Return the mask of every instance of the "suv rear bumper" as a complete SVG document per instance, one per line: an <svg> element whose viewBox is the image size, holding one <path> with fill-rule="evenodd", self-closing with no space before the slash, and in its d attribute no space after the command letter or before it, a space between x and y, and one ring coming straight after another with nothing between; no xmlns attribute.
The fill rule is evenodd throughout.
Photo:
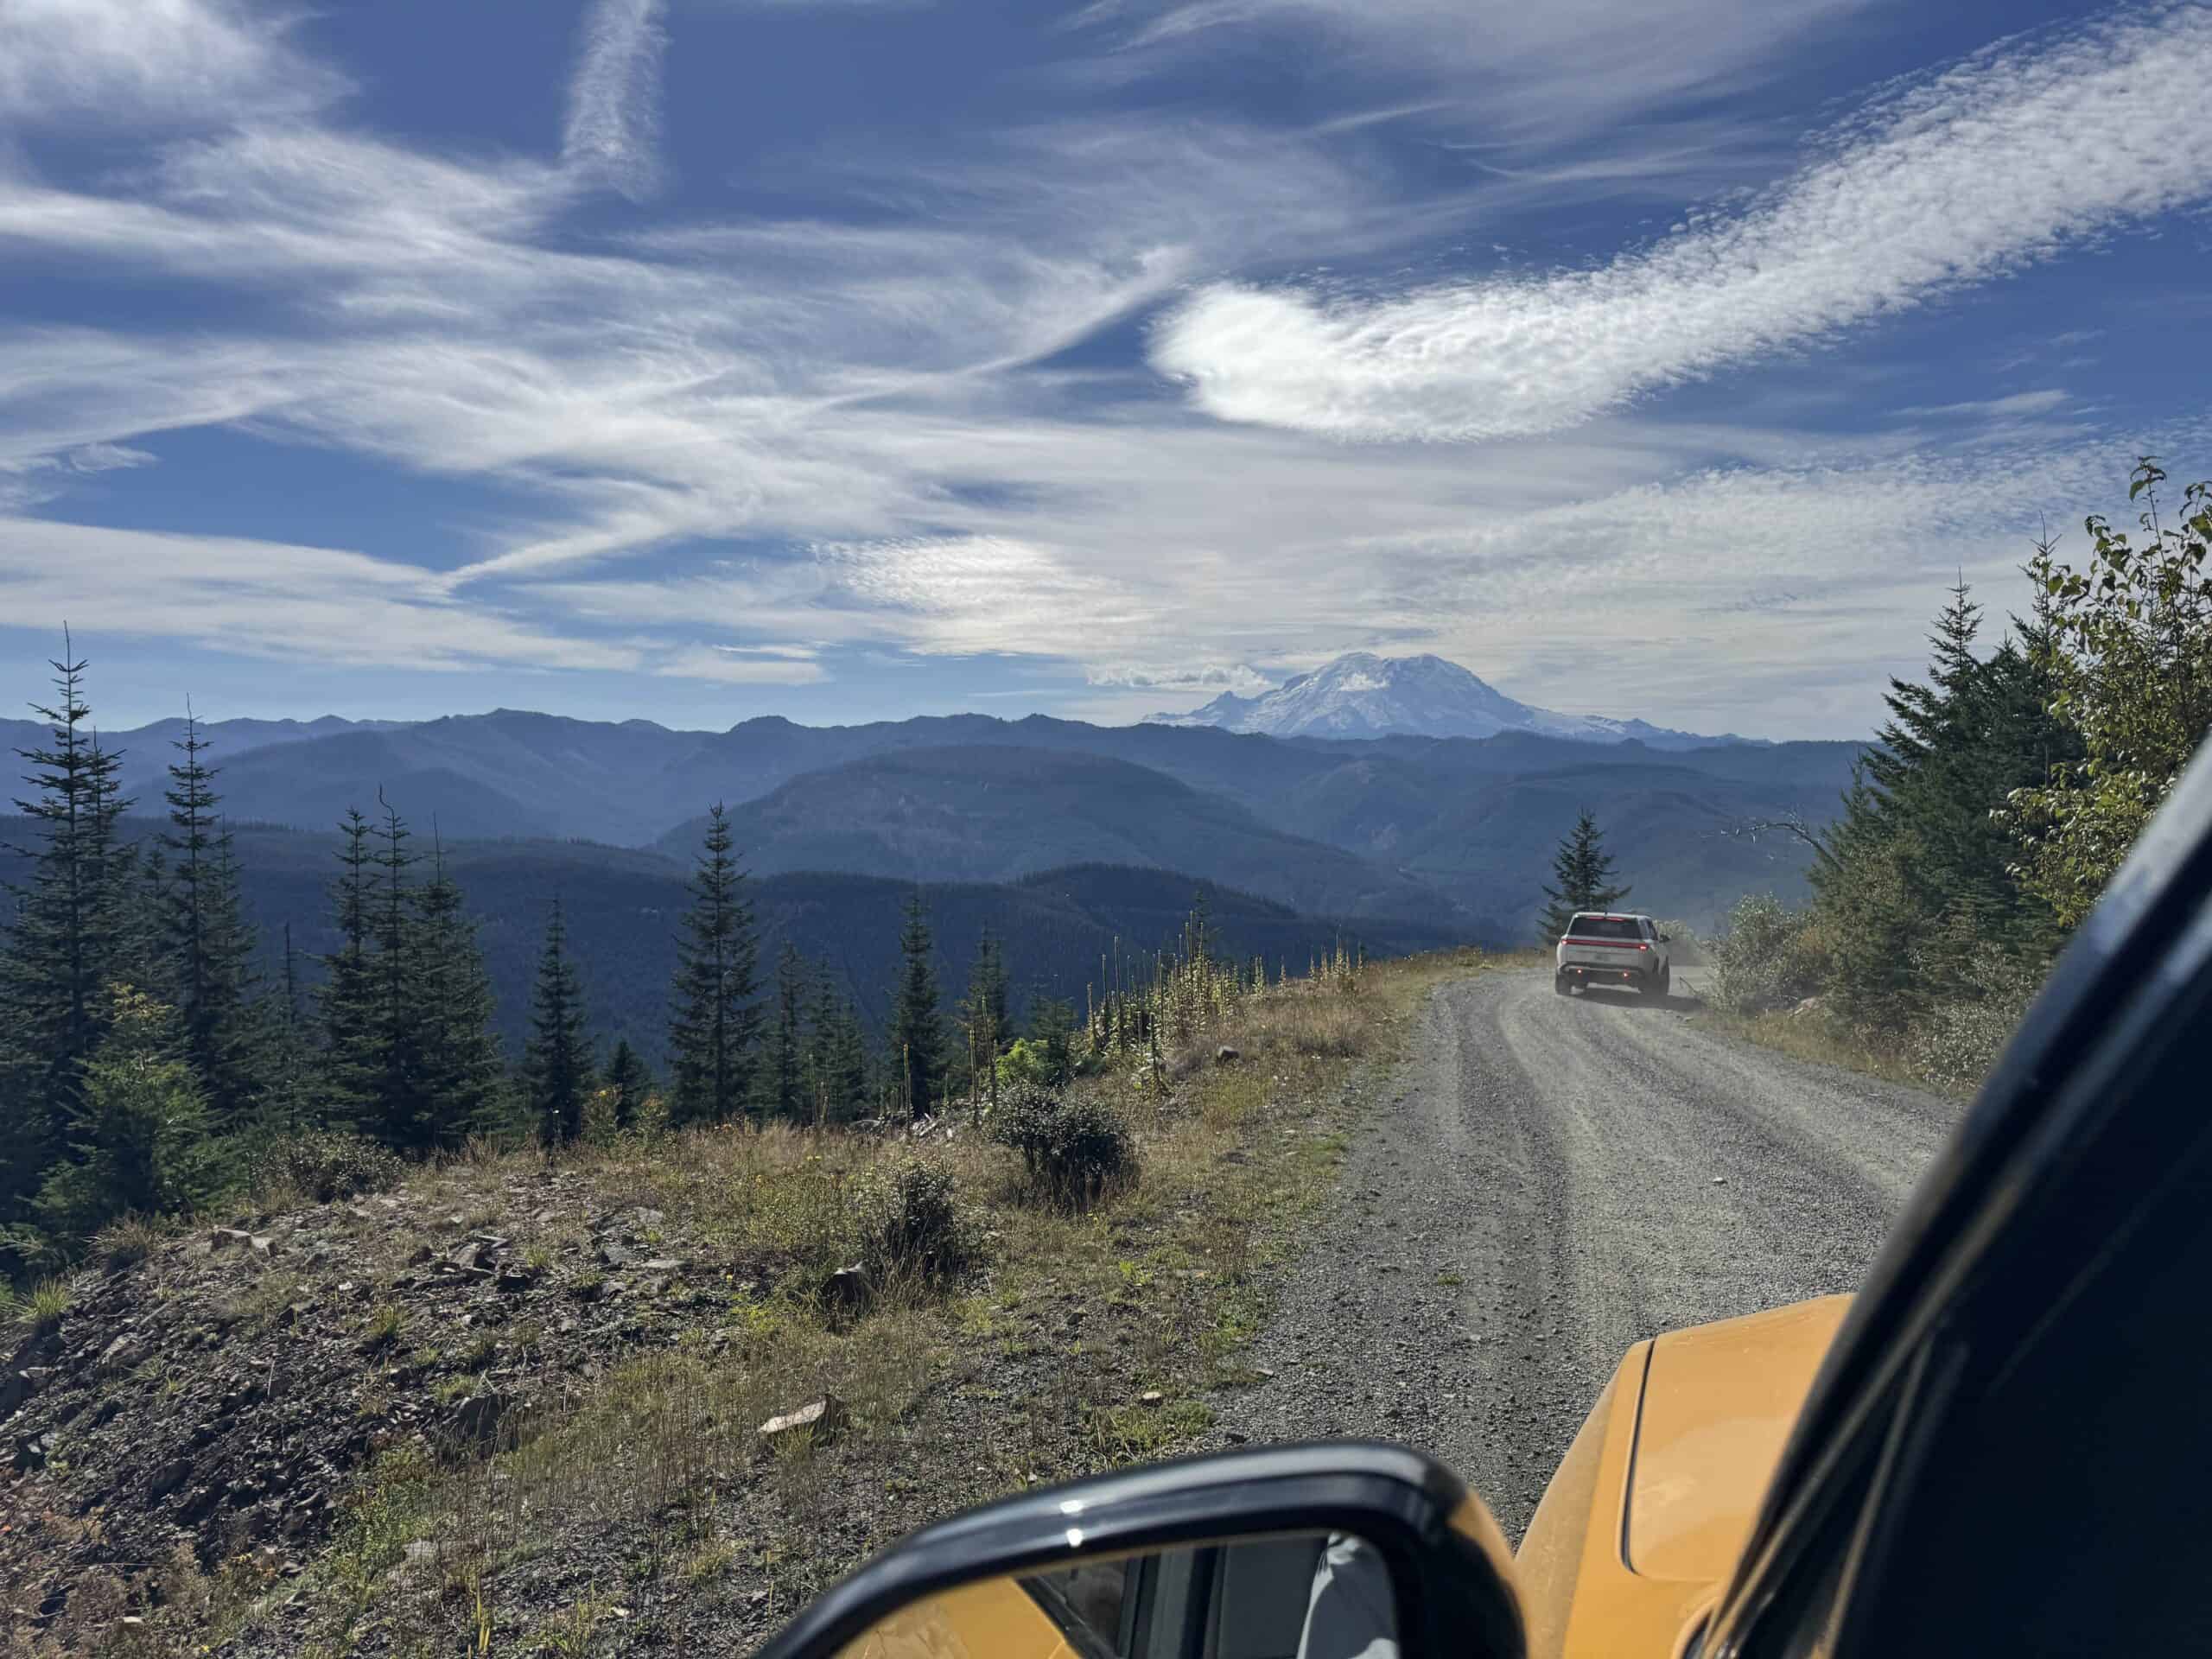
<svg viewBox="0 0 2212 1659"><path fill-rule="evenodd" d="M1582 963L1571 963L1555 969L1555 977L1574 984L1601 986L1643 985L1656 976L1657 969L1643 969Z"/></svg>

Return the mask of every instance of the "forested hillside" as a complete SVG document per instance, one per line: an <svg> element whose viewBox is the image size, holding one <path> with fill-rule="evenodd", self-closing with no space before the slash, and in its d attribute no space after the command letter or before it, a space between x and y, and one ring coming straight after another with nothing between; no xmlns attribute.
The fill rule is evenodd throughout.
<svg viewBox="0 0 2212 1659"><path fill-rule="evenodd" d="M1974 1087L2028 1007L2055 955L2091 908L2212 727L2212 482L2189 486L2175 514L2161 467L2146 458L2130 479L2140 529L2130 533L2094 515L2085 522L2089 555L2079 568L2042 543L2026 566L2027 601L2000 633L1962 582L1936 615L1924 677L1891 682L1888 719L1857 772L1840 818L1831 826L1777 825L1814 849L1808 904L1764 894L1738 904L1717 950L1719 1000L1779 1041L1876 1064L1957 1090Z"/></svg>

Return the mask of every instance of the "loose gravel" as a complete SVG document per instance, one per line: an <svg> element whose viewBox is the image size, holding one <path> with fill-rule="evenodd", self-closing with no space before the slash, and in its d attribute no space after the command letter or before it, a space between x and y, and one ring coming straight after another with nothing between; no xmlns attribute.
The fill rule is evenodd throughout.
<svg viewBox="0 0 2212 1659"><path fill-rule="evenodd" d="M1677 994L1662 1001L1609 992L1555 996L1548 971L1495 971L1440 988L1419 1017L1409 1056L1383 1077L1351 1148L1334 1206L1281 1287L1277 1312L1250 1356L1260 1382L1219 1395L1211 1444L1359 1436L1405 1441L1434 1452L1465 1477L1517 1540L1565 1449L1626 1350L1647 1335L1857 1287L1916 1182L1960 1116L1958 1103L1739 1044L1693 1027L1695 970L1677 976Z"/></svg>

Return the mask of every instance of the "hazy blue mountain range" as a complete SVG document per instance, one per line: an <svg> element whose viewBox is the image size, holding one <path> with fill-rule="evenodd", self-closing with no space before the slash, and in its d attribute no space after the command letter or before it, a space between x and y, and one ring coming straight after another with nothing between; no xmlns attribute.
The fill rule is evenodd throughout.
<svg viewBox="0 0 2212 1659"><path fill-rule="evenodd" d="M716 799L730 804L748 857L763 874L817 869L924 881L1003 881L1086 861L1154 867L1214 881L1315 914L1411 918L1488 935L1517 933L1534 915L1550 849L1580 806L1598 813L1641 904L1705 923L1747 890L1800 891L1802 849L1784 838L1743 834L1746 823L1795 814L1816 823L1831 816L1859 746L1819 742L1661 748L1633 738L1604 744L1520 731L1474 738L1288 739L1156 724L1111 728L1037 716L1012 721L968 715L817 729L766 716L713 734L503 711L410 724L213 722L205 728L231 817L328 833L349 804L373 810L378 789L419 829L454 839L572 838L681 853L696 837L697 818ZM125 753L125 782L143 813L157 811L173 726L105 737ZM11 721L0 741L18 748L43 740L43 728Z"/></svg>
<svg viewBox="0 0 2212 1659"><path fill-rule="evenodd" d="M1194 711L1153 715L1149 722L1271 735L1359 738L1395 735L1484 738L1512 730L1597 742L1638 740L1656 747L1684 747L1746 741L1734 736L1708 737L1653 726L1641 720L1563 714L1524 704L1503 694L1458 664L1429 654L1395 658L1355 652L1255 696L1227 692Z"/></svg>

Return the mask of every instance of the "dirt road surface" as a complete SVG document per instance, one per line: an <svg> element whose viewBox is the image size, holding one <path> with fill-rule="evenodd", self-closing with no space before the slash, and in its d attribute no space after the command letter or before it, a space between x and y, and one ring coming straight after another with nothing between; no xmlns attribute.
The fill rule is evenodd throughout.
<svg viewBox="0 0 2212 1659"><path fill-rule="evenodd" d="M1252 1357L1264 1380L1221 1395L1211 1444L1370 1434L1427 1447L1459 1471L1517 1540L1560 1456L1624 1351L1646 1335L1857 1286L1910 1192L1963 1110L1957 1103L1738 1044L1691 1026L1700 970L1687 968L1664 1001L1609 992L1555 996L1548 970L1494 971L1440 988L1420 1019L1410 1055L1387 1079L1351 1145L1336 1203L1286 1284L1279 1309Z"/></svg>

